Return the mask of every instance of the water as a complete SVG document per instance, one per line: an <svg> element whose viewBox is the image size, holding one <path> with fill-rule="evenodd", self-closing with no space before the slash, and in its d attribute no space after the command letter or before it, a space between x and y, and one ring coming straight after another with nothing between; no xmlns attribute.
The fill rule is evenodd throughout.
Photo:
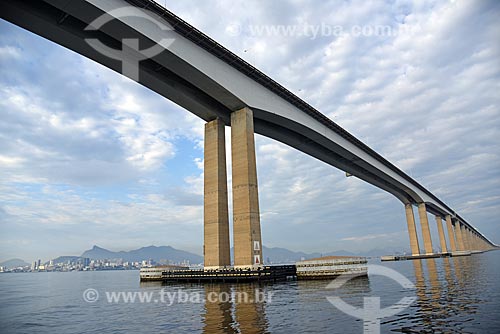
<svg viewBox="0 0 500 334"><path fill-rule="evenodd" d="M382 309L392 305L404 297L416 297L416 301L397 314L381 320L381 333L500 333L500 252L489 252L466 257L431 260L373 263L391 268L405 276L415 285L415 289L406 289L391 279L379 275L349 281L338 289L327 288L328 281L299 281L265 285L247 284L218 284L214 285L182 284L163 286L158 282L140 283L138 271L0 274L0 333L7 333L186 333L363 333L363 321L342 312L329 303L325 296L337 296L347 303L357 307L363 307L364 297L380 297ZM108 303L105 291L117 291L151 293L157 301L130 303L121 302ZM267 298L264 302L225 301L203 302L206 296L228 296L243 292L254 295L256 291ZM176 302L171 305L157 298L162 288L173 296L180 290L191 298L191 302ZM84 302L82 294L88 288L95 288L101 296L95 303Z"/></svg>

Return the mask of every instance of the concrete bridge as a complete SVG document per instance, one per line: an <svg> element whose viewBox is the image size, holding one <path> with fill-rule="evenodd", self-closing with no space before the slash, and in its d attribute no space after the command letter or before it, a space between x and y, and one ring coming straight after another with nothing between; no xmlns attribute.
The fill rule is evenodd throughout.
<svg viewBox="0 0 500 334"><path fill-rule="evenodd" d="M232 148L233 208L235 267L255 267L263 264L254 139L255 132L286 144L389 192L401 201L405 208L412 255L431 255L433 249L427 213L435 215L442 253L450 253L491 250L497 247L456 212L420 184L338 125L276 82L192 26L151 0L0 0L0 14L2 18L59 44L129 77L183 107L206 121L205 132L204 245L205 267L209 269L230 266L229 228L224 126L231 126ZM422 232L423 246L418 242L414 208L418 207L418 216Z"/></svg>

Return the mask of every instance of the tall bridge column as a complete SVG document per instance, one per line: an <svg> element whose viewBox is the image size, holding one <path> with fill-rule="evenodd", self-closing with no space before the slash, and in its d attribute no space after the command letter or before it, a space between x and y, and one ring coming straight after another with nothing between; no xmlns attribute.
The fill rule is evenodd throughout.
<svg viewBox="0 0 500 334"><path fill-rule="evenodd" d="M224 123L217 119L205 124L204 157L204 269L214 269L231 265L230 256L229 225L228 212L227 177L226 166Z"/></svg>
<svg viewBox="0 0 500 334"><path fill-rule="evenodd" d="M473 246L474 250L480 250L478 243L478 240L477 235L478 234L474 233L472 235L473 242Z"/></svg>
<svg viewBox="0 0 500 334"><path fill-rule="evenodd" d="M442 220L441 216L435 216L436 221L437 225L440 242L441 250L442 253L446 253L448 252L447 248L446 241L442 224Z"/></svg>
<svg viewBox="0 0 500 334"><path fill-rule="evenodd" d="M469 244L470 250L476 250L475 245L474 247L473 232L471 229L468 230L469 234L468 232Z"/></svg>
<svg viewBox="0 0 500 334"><path fill-rule="evenodd" d="M464 240L464 245L466 248L466 250L471 251L472 249L470 239L470 232L469 228L465 227L463 236Z"/></svg>
<svg viewBox="0 0 500 334"><path fill-rule="evenodd" d="M424 249L426 254L432 254L433 252L432 242L431 237L430 231L427 214L426 207L425 203L419 203L418 206L418 210L419 214L420 222L424 244Z"/></svg>
<svg viewBox="0 0 500 334"><path fill-rule="evenodd" d="M238 268L245 268L262 266L262 249L257 177L254 136L253 113L251 109L246 108L231 113L232 168L233 210L234 261L234 266Z"/></svg>
<svg viewBox="0 0 500 334"><path fill-rule="evenodd" d="M407 203L409 204L405 204L406 217L407 223L410 242L410 244L412 255L419 255L420 251L415 222L412 204Z"/></svg>
<svg viewBox="0 0 500 334"><path fill-rule="evenodd" d="M465 250L465 247L462 235L462 231L461 224L459 221L456 221L455 224L455 233L457 240L457 242L458 250L463 251Z"/></svg>
<svg viewBox="0 0 500 334"><path fill-rule="evenodd" d="M484 241L480 235L478 235L478 249L482 251L485 251L487 249L486 245Z"/></svg>
<svg viewBox="0 0 500 334"><path fill-rule="evenodd" d="M445 217L447 229L449 240L450 246L450 250L451 252L455 252L457 250L456 245L455 234L453 230L452 220L451 215L446 215Z"/></svg>

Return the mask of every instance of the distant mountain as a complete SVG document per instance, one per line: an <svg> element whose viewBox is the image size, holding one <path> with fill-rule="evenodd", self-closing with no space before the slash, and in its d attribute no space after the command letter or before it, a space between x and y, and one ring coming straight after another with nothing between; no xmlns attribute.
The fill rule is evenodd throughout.
<svg viewBox="0 0 500 334"><path fill-rule="evenodd" d="M269 247L263 246L263 255L265 264L285 264L294 263L297 261L325 256L333 255L346 256L356 256L356 254L341 250L342 251L338 251L326 253L321 253L317 252L309 253L298 251L293 251L285 248L275 247ZM231 257L234 261L234 248L231 248Z"/></svg>
<svg viewBox="0 0 500 334"><path fill-rule="evenodd" d="M396 255L405 253L410 253L410 251L409 250L405 250L398 247L387 247L383 248L379 248L370 250L370 251L358 253L361 255L366 256L375 256L392 255Z"/></svg>
<svg viewBox="0 0 500 334"><path fill-rule="evenodd" d="M278 264L293 263L300 260L305 259L319 257L323 255L319 253L313 253L297 252L289 250L284 248L274 247L270 248L270 247L263 246L263 255L265 263L272 264Z"/></svg>
<svg viewBox="0 0 500 334"><path fill-rule="evenodd" d="M282 264L293 263L304 259L308 259L326 256L375 256L395 254L398 253L395 249L388 248L371 250L366 252L355 253L343 250L321 253L317 252L309 253L298 251L293 251L285 248L275 247L269 247L263 246L264 264ZM231 250L231 256L234 260L234 247Z"/></svg>
<svg viewBox="0 0 500 334"><path fill-rule="evenodd" d="M30 264L21 259L17 258L14 258L0 263L0 266L8 268L16 268L21 267L30 266Z"/></svg>
<svg viewBox="0 0 500 334"><path fill-rule="evenodd" d="M94 245L92 249L84 251L81 257L95 259L106 259L121 258L123 257L117 254L121 254L126 253L122 251L120 252L114 252ZM128 260L123 259L127 262Z"/></svg>
<svg viewBox="0 0 500 334"><path fill-rule="evenodd" d="M93 248L84 252L81 256L93 259L117 259L121 258L125 261L138 261L151 259L157 262L163 262L170 261L178 263L188 260L191 264L203 263L203 257L189 252L176 249L170 246L153 246L143 247L135 250L114 252L94 245Z"/></svg>
<svg viewBox="0 0 500 334"><path fill-rule="evenodd" d="M329 253L324 253L323 256L363 256L363 254L361 253L355 253L343 250L337 250L339 251L327 252Z"/></svg>
<svg viewBox="0 0 500 334"><path fill-rule="evenodd" d="M60 256L52 260L54 264L65 263L72 263L77 262L80 257L78 256Z"/></svg>
<svg viewBox="0 0 500 334"><path fill-rule="evenodd" d="M179 263L187 260L192 264L203 264L203 257L199 255L185 251L176 249L170 246L153 246L143 247L135 250L114 252L95 245L91 249L87 250L80 256L60 256L52 260L55 264L72 262L76 262L82 258L87 258L99 260L108 259L122 259L125 261L133 262L151 259L159 263L166 263L170 262ZM298 251L294 251L284 248L263 246L264 264L280 264L293 263L300 260L332 255L345 256L376 256L398 254L404 253L401 249L389 247L371 250L366 252L355 253L343 250L321 253L316 252L312 253L307 253ZM31 265L20 259L15 258L1 263L0 266L8 268L15 268ZM234 248L231 248L231 256L233 260L233 257Z"/></svg>

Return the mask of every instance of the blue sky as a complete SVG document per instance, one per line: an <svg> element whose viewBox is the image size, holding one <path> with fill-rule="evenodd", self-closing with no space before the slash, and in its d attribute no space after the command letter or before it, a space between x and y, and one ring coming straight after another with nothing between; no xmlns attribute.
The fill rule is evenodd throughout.
<svg viewBox="0 0 500 334"><path fill-rule="evenodd" d="M500 44L499 4L495 1L331 1L327 2L295 1L165 1L168 8L283 84L420 182L496 243L500 242L499 220L500 206ZM113 250L127 250L149 245L168 245L202 254L203 121L157 94L83 57L1 20L0 23L0 261L17 256L27 260L79 253L95 244ZM326 252L343 249L355 251L389 247L409 249L403 205L387 193L270 139L256 135L263 244L296 250ZM388 26L394 34L356 35L354 27L368 28ZM291 27L301 33L264 30L278 26ZM437 231L432 219L430 228L437 246ZM327 29L344 29L342 34L331 34ZM324 31L313 36L311 32L315 27Z"/></svg>

